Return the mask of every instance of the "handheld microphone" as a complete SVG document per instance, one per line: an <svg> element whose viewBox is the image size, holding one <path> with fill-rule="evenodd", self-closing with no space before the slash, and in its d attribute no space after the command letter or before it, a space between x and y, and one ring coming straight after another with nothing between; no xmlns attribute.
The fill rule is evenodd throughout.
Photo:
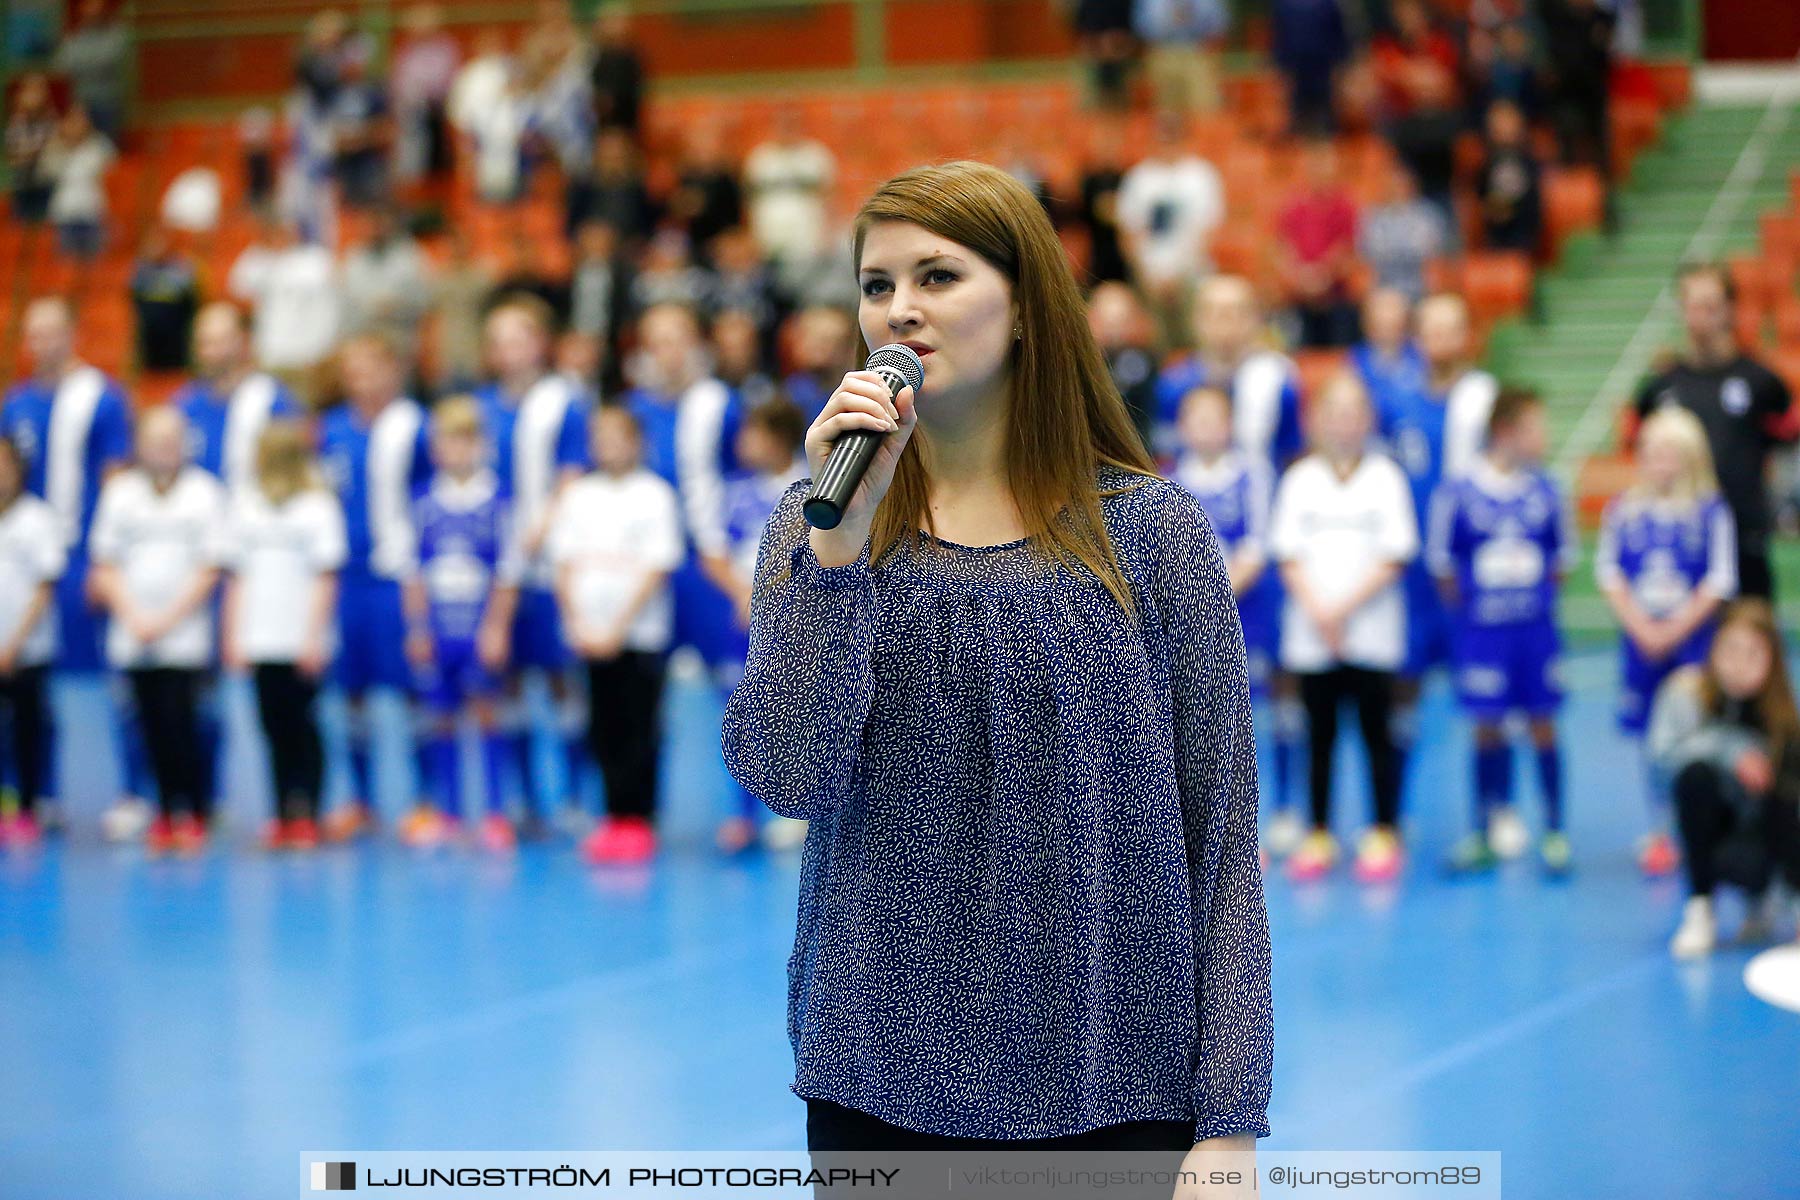
<svg viewBox="0 0 1800 1200"><path fill-rule="evenodd" d="M886 434L875 430L854 429L834 441L811 492L803 501L803 514L810 527L829 530L838 526L855 491ZM877 373L888 386L891 398L910 385L916 396L923 382L923 365L916 352L903 344L895 343L880 347L868 357L865 369Z"/></svg>

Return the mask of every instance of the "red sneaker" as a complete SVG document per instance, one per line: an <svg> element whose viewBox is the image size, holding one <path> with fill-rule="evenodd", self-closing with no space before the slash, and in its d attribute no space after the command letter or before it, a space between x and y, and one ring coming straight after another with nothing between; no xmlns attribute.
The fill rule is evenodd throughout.
<svg viewBox="0 0 1800 1200"><path fill-rule="evenodd" d="M483 849L495 853L509 853L515 850L517 845L516 831L508 818L498 813L490 813L481 822L478 833L479 841Z"/></svg>
<svg viewBox="0 0 1800 1200"><path fill-rule="evenodd" d="M205 849L207 841L206 828L199 818L191 814L180 814L175 817L172 823L172 846L176 853L185 856L197 855Z"/></svg>
<svg viewBox="0 0 1800 1200"><path fill-rule="evenodd" d="M4 818L0 818L0 848L10 846L23 850L34 846L41 840L41 829L34 817L30 813L20 812Z"/></svg>
<svg viewBox="0 0 1800 1200"><path fill-rule="evenodd" d="M145 838L145 850L155 857L172 851L174 844L172 823L166 815L158 815L151 823Z"/></svg>
<svg viewBox="0 0 1800 1200"><path fill-rule="evenodd" d="M266 823L261 839L261 845L264 850L272 852L281 851L291 847L290 823L279 818Z"/></svg>
<svg viewBox="0 0 1800 1200"><path fill-rule="evenodd" d="M1638 855L1641 872L1648 877L1662 877L1674 873L1680 865L1680 854L1671 836L1666 833L1657 833L1645 840Z"/></svg>
<svg viewBox="0 0 1800 1200"><path fill-rule="evenodd" d="M369 804L360 800L353 800L339 807L325 817L322 828L323 837L330 842L343 842L361 837L374 828L373 814Z"/></svg>
<svg viewBox="0 0 1800 1200"><path fill-rule="evenodd" d="M320 844L320 832L316 822L310 818L300 818L288 822L286 842L288 849L306 851L317 849Z"/></svg>
<svg viewBox="0 0 1800 1200"><path fill-rule="evenodd" d="M655 834L647 822L640 818L607 818L583 844L582 853L587 862L598 864L616 864L627 865L645 862L654 857L656 846Z"/></svg>

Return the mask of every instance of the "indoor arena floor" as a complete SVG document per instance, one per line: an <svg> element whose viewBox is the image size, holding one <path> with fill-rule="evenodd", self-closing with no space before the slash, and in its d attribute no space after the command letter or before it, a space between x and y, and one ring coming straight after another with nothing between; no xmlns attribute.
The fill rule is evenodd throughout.
<svg viewBox="0 0 1800 1200"><path fill-rule="evenodd" d="M109 747L94 733L66 751L76 833L32 860L0 859L0 1196L253 1197L290 1195L299 1151L321 1149L784 1149L804 1146L803 1106L791 1095L783 968L793 935L796 857L719 861L705 839L723 801L715 696L687 685L671 692L664 858L644 870L599 872L582 866L567 842L529 846L510 864L457 852L423 857L388 844L274 859L238 845L193 862L147 862L137 848L103 846L91 830L112 782ZM1752 998L1741 979L1750 951L1730 946L1705 965L1675 965L1664 950L1682 898L1677 882L1639 879L1630 852L1643 820L1631 753L1609 720L1611 658L1593 655L1570 664L1579 684L1564 718L1577 874L1553 884L1522 863L1480 881L1447 881L1433 866L1466 820L1466 731L1440 686L1429 695L1408 823L1416 858L1402 885L1371 891L1342 879L1302 889L1270 880L1277 1056L1269 1149L1500 1150L1506 1197L1776 1197L1800 1190L1800 1015ZM77 687L61 694L70 729L102 730L99 692ZM1364 813L1355 755L1345 752L1347 833ZM262 802L255 787L234 788L239 839ZM256 763L233 761L230 779L252 779Z"/></svg>

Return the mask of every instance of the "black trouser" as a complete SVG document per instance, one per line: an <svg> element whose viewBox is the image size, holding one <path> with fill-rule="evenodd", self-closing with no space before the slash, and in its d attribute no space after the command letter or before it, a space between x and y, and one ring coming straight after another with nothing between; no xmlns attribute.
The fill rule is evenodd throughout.
<svg viewBox="0 0 1800 1200"><path fill-rule="evenodd" d="M589 696L589 746L600 768L605 785L607 813L613 817L654 818L661 742L661 700L666 671L666 654L626 649L609 661L588 660Z"/></svg>
<svg viewBox="0 0 1800 1200"><path fill-rule="evenodd" d="M1740 541L1737 548L1738 596L1743 597L1754 597L1774 602L1773 579L1766 541L1747 543Z"/></svg>
<svg viewBox="0 0 1800 1200"><path fill-rule="evenodd" d="M277 816L282 820L318 819L323 770L323 749L312 707L318 691L317 683L303 675L293 663L259 663L254 666L253 675L261 725L268 743Z"/></svg>
<svg viewBox="0 0 1800 1200"><path fill-rule="evenodd" d="M203 758L198 717L198 697L205 678L199 669L158 667L134 669L127 672L144 732L159 797L160 811L165 818L179 814L200 815L203 810L207 774Z"/></svg>
<svg viewBox="0 0 1800 1200"><path fill-rule="evenodd" d="M1398 824L1401 769L1391 730L1393 674L1353 666L1341 665L1322 672L1298 673L1301 700L1308 716L1310 745L1309 786L1311 823L1316 830L1330 828L1333 753L1335 748L1340 705L1347 700L1354 701L1368 758L1375 824L1389 826Z"/></svg>
<svg viewBox="0 0 1800 1200"><path fill-rule="evenodd" d="M1673 790L1690 894L1709 897L1720 881L1736 884L1754 896L1762 894L1778 869L1792 888L1800 891L1800 813L1795 797L1778 792L1749 797L1733 775L1713 763L1695 762L1682 769L1674 779Z"/></svg>
<svg viewBox="0 0 1800 1200"><path fill-rule="evenodd" d="M43 790L46 779L44 753L48 745L45 723L48 717L46 698L46 667L21 667L9 675L0 675L0 716L6 720L6 738L0 738L0 764L11 763L17 780L20 812L32 814L35 801Z"/></svg>

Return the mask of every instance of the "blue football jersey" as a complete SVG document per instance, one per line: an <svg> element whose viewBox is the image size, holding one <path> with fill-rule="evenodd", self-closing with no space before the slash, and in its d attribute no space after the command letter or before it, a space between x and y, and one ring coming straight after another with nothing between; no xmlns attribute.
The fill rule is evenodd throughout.
<svg viewBox="0 0 1800 1200"><path fill-rule="evenodd" d="M423 411L412 399L402 398L390 402L372 421L367 421L348 403L326 413L320 422L320 460L325 473L338 496L345 515L348 552L344 569L347 574L370 573L389 579L398 578L410 554L412 505L430 480L427 427Z"/></svg>
<svg viewBox="0 0 1800 1200"><path fill-rule="evenodd" d="M496 474L486 468L461 484L440 473L413 506L417 570L425 592L433 634L441 642L465 642L474 639L495 586L516 584L519 573L511 541L509 501L500 492Z"/></svg>
<svg viewBox="0 0 1800 1200"><path fill-rule="evenodd" d="M1571 568L1579 551L1570 513L1553 480L1541 470L1501 473L1484 460L1464 478L1446 481L1436 493L1430 513L1426 553L1432 574L1456 580L1460 609L1457 615L1465 625L1486 626L1554 619L1559 576Z"/></svg>
<svg viewBox="0 0 1800 1200"><path fill-rule="evenodd" d="M53 386L33 378L10 388L0 409L0 431L17 445L24 461L26 489L49 504L75 553L83 555L106 471L128 461L132 452L131 414L122 387L93 367L79 366Z"/></svg>

